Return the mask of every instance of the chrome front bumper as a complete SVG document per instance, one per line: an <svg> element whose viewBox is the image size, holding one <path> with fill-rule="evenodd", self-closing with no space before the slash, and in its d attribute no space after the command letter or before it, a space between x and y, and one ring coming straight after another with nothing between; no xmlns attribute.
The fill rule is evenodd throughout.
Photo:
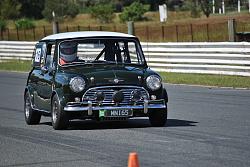
<svg viewBox="0 0 250 167"><path fill-rule="evenodd" d="M94 107L91 101L89 101L86 103L77 103L71 102L73 103L69 103L64 107L64 111L71 112L76 112L87 111L89 116L92 115L94 110L104 110L121 109L134 109L143 110L146 115L148 113L148 109L166 109L167 107L164 100L144 100L144 103L141 105L130 105L112 106L107 106L95 105Z"/></svg>

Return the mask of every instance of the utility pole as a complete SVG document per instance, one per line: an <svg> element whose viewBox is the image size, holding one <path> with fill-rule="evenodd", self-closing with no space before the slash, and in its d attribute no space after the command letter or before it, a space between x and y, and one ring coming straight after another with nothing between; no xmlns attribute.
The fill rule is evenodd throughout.
<svg viewBox="0 0 250 167"><path fill-rule="evenodd" d="M222 0L222 14L225 14L225 5L224 0Z"/></svg>
<svg viewBox="0 0 250 167"><path fill-rule="evenodd" d="M133 35L134 35L134 22L133 21L129 21L127 24L128 30L128 34Z"/></svg>
<svg viewBox="0 0 250 167"><path fill-rule="evenodd" d="M235 37L236 33L236 25L235 27L236 24L235 19L231 19L229 20L228 21L228 32L229 42L235 42L236 41L236 37L235 39L236 35Z"/></svg>
<svg viewBox="0 0 250 167"><path fill-rule="evenodd" d="M212 0L213 10L213 14L215 14L215 0ZM250 1L250 0L249 0L249 1Z"/></svg>
<svg viewBox="0 0 250 167"><path fill-rule="evenodd" d="M242 12L241 11L241 7L240 0L238 0L238 13Z"/></svg>
<svg viewBox="0 0 250 167"><path fill-rule="evenodd" d="M56 20L56 16L54 10L52 13L53 20L52 20L53 34L55 34L59 32L59 28L58 23Z"/></svg>
<svg viewBox="0 0 250 167"><path fill-rule="evenodd" d="M249 14L250 12L250 0L249 1L248 5L249 3Z"/></svg>

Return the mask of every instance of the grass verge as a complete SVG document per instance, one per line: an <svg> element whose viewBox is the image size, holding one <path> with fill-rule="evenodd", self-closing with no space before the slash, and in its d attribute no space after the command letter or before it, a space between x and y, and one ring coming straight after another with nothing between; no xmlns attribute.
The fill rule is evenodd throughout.
<svg viewBox="0 0 250 167"><path fill-rule="evenodd" d="M31 61L25 60L12 60L4 61L6 60L2 61L0 59L0 70L7 71L15 71L28 72L31 68Z"/></svg>
<svg viewBox="0 0 250 167"><path fill-rule="evenodd" d="M219 75L198 74L192 74L172 73L168 73L162 72L164 73L160 73L164 82L168 83L179 84L187 84L198 85L213 86L224 87L243 88L250 88L250 77L237 76Z"/></svg>
<svg viewBox="0 0 250 167"><path fill-rule="evenodd" d="M219 75L196 74L189 74L175 73L171 73L161 72L160 75L162 76L163 82L177 84L184 84L201 85L210 86L227 87L242 88L246 88L250 89L250 77L235 76ZM0 61L0 70L9 71L15 71L28 72L31 68L31 61L20 60L11 60L9 61Z"/></svg>

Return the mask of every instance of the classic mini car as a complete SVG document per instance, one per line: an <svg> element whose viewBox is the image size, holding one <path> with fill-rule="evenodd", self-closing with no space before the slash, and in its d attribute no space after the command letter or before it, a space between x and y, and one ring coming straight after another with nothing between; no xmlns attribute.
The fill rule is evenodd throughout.
<svg viewBox="0 0 250 167"><path fill-rule="evenodd" d="M115 121L122 121L134 117L143 117L147 116L152 126L164 126L167 120L167 108L168 96L166 91L161 82L161 77L155 72L148 67L139 41L137 37L123 33L109 32L85 31L87 32L75 32L61 33L48 36L39 41L36 45L33 54L32 69L29 74L26 87L24 93L24 111L25 119L27 124L39 124L41 116L51 116L53 129L64 129L68 127L70 120L77 119L90 119L100 121L104 121L108 120Z"/></svg>

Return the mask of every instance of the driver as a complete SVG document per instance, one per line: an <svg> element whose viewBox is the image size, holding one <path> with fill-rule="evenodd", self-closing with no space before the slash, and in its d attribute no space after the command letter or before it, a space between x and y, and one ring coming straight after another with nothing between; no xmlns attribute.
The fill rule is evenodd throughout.
<svg viewBox="0 0 250 167"><path fill-rule="evenodd" d="M62 66L63 65L67 63L70 63L74 61L77 61L77 43L75 42L64 42L60 44L60 58L59 62Z"/></svg>

